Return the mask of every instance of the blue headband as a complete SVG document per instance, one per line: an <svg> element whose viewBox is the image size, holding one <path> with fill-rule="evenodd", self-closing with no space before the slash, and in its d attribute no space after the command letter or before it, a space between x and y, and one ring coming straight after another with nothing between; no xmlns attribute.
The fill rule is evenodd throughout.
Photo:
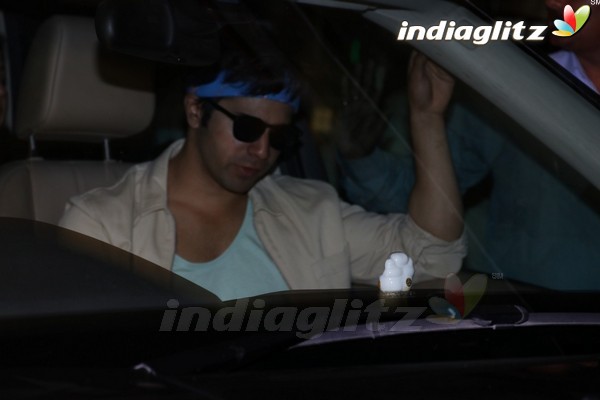
<svg viewBox="0 0 600 400"><path fill-rule="evenodd" d="M236 97L249 97L262 98L276 101L290 105L295 112L298 112L300 101L297 96L293 96L290 91L288 86L278 93L273 93L262 95L255 95L250 93L250 84L245 82L238 82L228 83L224 81L226 75L225 71L221 71L215 79L208 83L197 86L190 87L187 91L194 94L200 98Z"/></svg>

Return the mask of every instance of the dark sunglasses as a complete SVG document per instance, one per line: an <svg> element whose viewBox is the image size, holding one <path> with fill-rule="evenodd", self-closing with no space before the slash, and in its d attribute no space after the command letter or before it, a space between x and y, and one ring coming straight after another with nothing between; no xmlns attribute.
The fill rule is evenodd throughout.
<svg viewBox="0 0 600 400"><path fill-rule="evenodd" d="M215 109L223 113L233 121L233 135L237 140L247 143L251 143L257 141L266 131L270 127L269 142L271 147L279 151L291 150L300 143L301 131L295 125L283 125L275 126L269 125L259 118L247 115L236 115L230 112L215 102L209 99L204 100Z"/></svg>

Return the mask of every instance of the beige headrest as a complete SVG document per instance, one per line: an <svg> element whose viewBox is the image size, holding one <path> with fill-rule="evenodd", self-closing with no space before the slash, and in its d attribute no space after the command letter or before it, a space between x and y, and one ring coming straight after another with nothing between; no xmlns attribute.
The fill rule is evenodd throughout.
<svg viewBox="0 0 600 400"><path fill-rule="evenodd" d="M16 131L19 137L26 138L33 134L36 139L58 139L79 140L124 137L143 131L151 122L155 104L154 85L154 68L151 63L112 53L101 48L96 37L93 19L69 16L55 16L46 21L39 29L33 42L24 69L17 110Z"/></svg>

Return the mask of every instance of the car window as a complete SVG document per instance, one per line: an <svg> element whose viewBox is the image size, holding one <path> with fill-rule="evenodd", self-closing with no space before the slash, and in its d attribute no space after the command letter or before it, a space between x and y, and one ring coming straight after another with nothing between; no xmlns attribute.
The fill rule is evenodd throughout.
<svg viewBox="0 0 600 400"><path fill-rule="evenodd" d="M477 271L560 289L594 288L597 255L593 245L594 232L597 227L597 190L589 178L595 172L572 163L577 156L565 160L553 139L530 131L506 104L480 93L476 82L487 77L480 70L481 77L457 79L454 97L447 114L447 130L456 173L465 204L471 248L465 265ZM285 52L306 83L303 101L302 122L311 136L326 173L319 177L333 184L344 199L376 212L407 212L408 194L414 182L406 80L407 66L414 42L398 40L394 32L372 15L385 15L374 6L285 2L280 4L248 2L243 7L246 20L261 21L266 38ZM180 103L175 100L183 89L186 69L162 63L157 79L158 100L153 125L124 144L114 140L114 154L126 161L141 161L154 158L169 143L184 136L184 123ZM534 59L552 73L539 79L538 86L564 79L593 107L598 95L583 80L574 78L553 56L561 49L548 40L516 43L522 57ZM468 6L474 14L495 20L520 18L529 25L546 23L547 13L541 1L527 8L491 2L479 2ZM370 160L348 160L340 156L340 147L347 145L349 131L369 132L376 142L372 148L377 154ZM11 34L29 37L47 15L59 10L45 9L31 16L18 7L9 7L5 19L9 28L21 20L30 21ZM58 146L41 142L43 157L65 158L64 152L82 158L98 157L88 147ZM542 110L530 116L531 124L568 125L569 115L546 115ZM11 55L10 67L25 62L22 50ZM91 16L95 8L89 6L65 10ZM574 142L567 135L586 130L579 128L565 131L565 142ZM520 98L518 89L505 82L515 99ZM565 263L578 265L581 273L562 267ZM11 45L26 47L30 39L20 39ZM444 67L452 70L454 64L451 59ZM16 90L10 90L7 99L15 97ZM18 79L11 79L11 88L18 85ZM468 54L462 57L463 63L469 63Z"/></svg>
<svg viewBox="0 0 600 400"><path fill-rule="evenodd" d="M406 78L407 66L414 42L398 40L394 32L369 14L376 6L356 12L358 6L318 4L249 2L241 7L246 15L239 19L262 21L266 39L282 50L305 80L302 118L318 152L319 159L310 160L324 165L325 175L317 176L333 184L344 199L376 212L407 212L409 192L414 182ZM476 79L458 78L453 101L447 115L449 141L460 188L464 196L471 246L466 265L475 270L549 287L577 289L584 281L595 287L594 273L596 256L592 243L597 217L597 190L588 178L593 174L556 153L556 145L514 118L511 108L478 92L477 79L485 79L485 71ZM184 121L178 97L185 85L186 69L162 63L155 87L159 93L153 125L128 141L113 141L114 155L125 161L141 161L151 159L174 140L184 136ZM549 82L565 80L591 105L598 99L595 92L551 56L561 49L546 40L516 43L522 57L534 59L553 74L543 77ZM493 21L519 18L530 25L546 24L547 12L542 2L526 7L490 2L478 2L468 6L476 15ZM348 145L353 131L369 132L376 142L372 149L378 152L363 169L359 161L340 158L340 147ZM40 142L38 152L45 158L79 158L102 157L101 145L94 150L84 143L77 147ZM43 9L41 13L29 15L20 8L8 7L8 28L20 21L29 21L12 34L28 37L48 14L59 10ZM527 119L553 125L552 118L568 127L568 115L547 115L541 110ZM560 266L571 262L581 266L584 279ZM23 64L23 50L11 55L10 66ZM88 6L66 11L93 16L94 7ZM14 98L19 79L13 79L6 99ZM505 81L514 98L519 98L518 88ZM27 47L30 39L21 39L11 46ZM462 55L462 63L470 63L467 53ZM454 63L449 60L446 68L452 70ZM26 143L20 142L21 156ZM537 86L546 86L540 77Z"/></svg>

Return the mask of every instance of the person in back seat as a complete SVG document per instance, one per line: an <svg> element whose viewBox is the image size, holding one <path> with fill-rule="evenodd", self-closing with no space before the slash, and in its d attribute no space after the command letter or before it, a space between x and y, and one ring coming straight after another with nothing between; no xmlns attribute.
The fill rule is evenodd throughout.
<svg viewBox="0 0 600 400"><path fill-rule="evenodd" d="M352 281L374 283L383 270L385 261L392 252L403 251L414 259L415 279L444 278L448 273L458 271L466 253L463 232L461 204L445 137L443 114L453 90L453 79L424 56L417 53L411 61L410 92L413 139L418 160L418 181L413 191L408 214L377 215L341 201L334 188L326 183L270 174L278 159L298 146L298 133L292 122L298 106L299 85L282 63L262 55L260 59L236 53L224 58L218 74L191 86L183 98L188 127L187 137L174 143L155 161L135 166L113 187L96 189L70 200L60 225L96 238L133 253L185 277L215 293L225 300L291 289L317 289L348 288Z"/></svg>

